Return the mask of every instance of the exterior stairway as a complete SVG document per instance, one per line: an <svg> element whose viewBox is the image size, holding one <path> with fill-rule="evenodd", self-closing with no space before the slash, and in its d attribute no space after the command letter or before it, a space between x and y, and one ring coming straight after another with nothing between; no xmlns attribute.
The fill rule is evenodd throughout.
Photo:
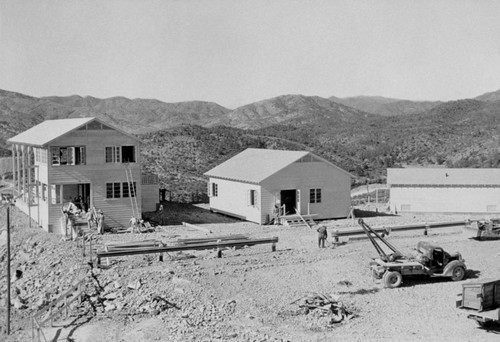
<svg viewBox="0 0 500 342"><path fill-rule="evenodd" d="M282 221L283 219L283 224L289 226L289 227L300 228L310 228L312 227L316 224L313 218L316 214L306 215L300 215L297 214L293 215L289 215L281 216Z"/></svg>

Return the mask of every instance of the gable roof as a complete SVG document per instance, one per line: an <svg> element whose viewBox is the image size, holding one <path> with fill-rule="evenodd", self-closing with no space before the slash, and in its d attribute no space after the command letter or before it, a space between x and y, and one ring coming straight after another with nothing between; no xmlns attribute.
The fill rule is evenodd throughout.
<svg viewBox="0 0 500 342"><path fill-rule="evenodd" d="M294 151L276 150L249 148L233 157L205 173L206 176L246 182L258 184L289 165L307 156L311 156L312 158L325 163L351 176L349 173L333 164L307 151Z"/></svg>
<svg viewBox="0 0 500 342"><path fill-rule="evenodd" d="M86 118L72 118L51 120L47 120L7 140L7 143L16 144L16 143L20 144L36 146L45 146L54 140L63 136L91 122L96 121L122 133L136 140L140 140L138 138L119 129L92 117Z"/></svg>
<svg viewBox="0 0 500 342"><path fill-rule="evenodd" d="M387 168L387 183L390 185L451 185L496 185L500 184L500 168L410 168Z"/></svg>

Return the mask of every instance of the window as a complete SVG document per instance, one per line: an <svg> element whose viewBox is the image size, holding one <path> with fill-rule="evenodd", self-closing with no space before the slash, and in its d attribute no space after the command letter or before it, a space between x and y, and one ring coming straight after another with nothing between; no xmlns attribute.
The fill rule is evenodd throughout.
<svg viewBox="0 0 500 342"><path fill-rule="evenodd" d="M129 192L129 184L125 182L121 183L115 182L117 183L106 183L106 198L121 198L136 197L136 182L132 182L132 188Z"/></svg>
<svg viewBox="0 0 500 342"><path fill-rule="evenodd" d="M121 183L106 183L106 198L120 198L121 196Z"/></svg>
<svg viewBox="0 0 500 342"><path fill-rule="evenodd" d="M249 198L249 202L250 206L256 206L257 202L257 191L255 190L250 190Z"/></svg>
<svg viewBox="0 0 500 342"><path fill-rule="evenodd" d="M126 163L129 162L135 162L135 146L122 146L122 162Z"/></svg>
<svg viewBox="0 0 500 342"><path fill-rule="evenodd" d="M61 165L80 165L86 163L85 148L84 146L68 146L64 147L51 147L51 157L52 165L56 166ZM43 156L44 152L42 149L42 153L41 158L43 162L44 157Z"/></svg>
<svg viewBox="0 0 500 342"><path fill-rule="evenodd" d="M136 162L135 153L135 146L111 146L105 147L105 159L106 163L118 163L122 162L125 163Z"/></svg>
<svg viewBox="0 0 500 342"><path fill-rule="evenodd" d="M113 146L111 147L106 147L105 150L105 159L106 163L116 163L120 162L120 147L118 146Z"/></svg>
<svg viewBox="0 0 500 342"><path fill-rule="evenodd" d="M62 199L61 201L62 195L61 197L62 190L62 186L57 184L52 184L50 185L51 191L51 203L54 204L62 204Z"/></svg>
<svg viewBox="0 0 500 342"><path fill-rule="evenodd" d="M212 197L217 197L218 195L218 184L216 183L212 183L212 187L211 191Z"/></svg>
<svg viewBox="0 0 500 342"><path fill-rule="evenodd" d="M314 189L310 189L310 203L321 203L322 199L321 190L321 188L316 188Z"/></svg>
<svg viewBox="0 0 500 342"><path fill-rule="evenodd" d="M42 200L45 201L47 200L47 184L41 183L41 192Z"/></svg>
<svg viewBox="0 0 500 342"><path fill-rule="evenodd" d="M122 197L127 198L131 196L132 197L136 197L136 182L133 182L132 185L132 190L129 196L129 184L125 182L123 183L122 184Z"/></svg>

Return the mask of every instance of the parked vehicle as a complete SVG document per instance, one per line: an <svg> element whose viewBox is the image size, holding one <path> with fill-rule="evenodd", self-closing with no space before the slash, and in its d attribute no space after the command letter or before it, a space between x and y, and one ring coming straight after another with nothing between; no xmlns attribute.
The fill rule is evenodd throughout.
<svg viewBox="0 0 500 342"><path fill-rule="evenodd" d="M473 319L481 326L486 326L491 324L500 322L500 279L486 279L484 280L475 280L462 284L462 293L459 294L462 298L456 302L456 306L467 311L468 313L468 318Z"/></svg>
<svg viewBox="0 0 500 342"><path fill-rule="evenodd" d="M454 281L459 281L465 278L467 269L461 254L457 252L452 254L448 253L438 246L428 242L424 241L419 242L416 249L417 255L413 257L406 256L379 234L360 219L358 222L365 232L377 251L380 257L375 259L370 263L373 276L377 279L382 279L385 287L392 288L398 287L402 284L403 276L414 275L438 276L449 277ZM377 241L377 239L392 252L387 253Z"/></svg>

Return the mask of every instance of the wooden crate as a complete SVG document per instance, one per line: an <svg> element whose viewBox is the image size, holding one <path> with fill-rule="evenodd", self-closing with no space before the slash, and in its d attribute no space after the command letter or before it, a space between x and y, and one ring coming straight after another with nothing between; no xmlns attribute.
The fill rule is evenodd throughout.
<svg viewBox="0 0 500 342"><path fill-rule="evenodd" d="M461 307L465 308L474 309L479 311L488 310L500 306L500 279L488 279L484 280L472 281L462 285L462 296Z"/></svg>

